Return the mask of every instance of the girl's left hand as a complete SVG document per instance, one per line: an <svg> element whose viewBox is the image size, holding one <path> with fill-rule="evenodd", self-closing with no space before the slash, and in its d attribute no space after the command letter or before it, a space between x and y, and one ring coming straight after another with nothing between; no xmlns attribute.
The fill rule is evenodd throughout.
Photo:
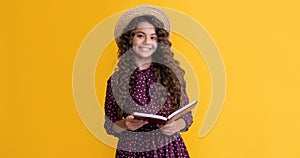
<svg viewBox="0 0 300 158"><path fill-rule="evenodd" d="M177 132L178 132L185 127L185 121L182 119L178 119L178 120L171 122L165 125L158 124L157 126L160 127L160 128L162 132L163 133L169 136L170 136L176 133Z"/></svg>

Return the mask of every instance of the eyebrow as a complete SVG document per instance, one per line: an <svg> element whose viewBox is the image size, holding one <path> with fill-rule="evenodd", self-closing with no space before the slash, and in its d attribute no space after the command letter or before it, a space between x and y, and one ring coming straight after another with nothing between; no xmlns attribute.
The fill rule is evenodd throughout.
<svg viewBox="0 0 300 158"><path fill-rule="evenodd" d="M141 31L137 31L134 33L138 33L147 34ZM157 37L157 34L156 33L153 33L149 35L156 35Z"/></svg>

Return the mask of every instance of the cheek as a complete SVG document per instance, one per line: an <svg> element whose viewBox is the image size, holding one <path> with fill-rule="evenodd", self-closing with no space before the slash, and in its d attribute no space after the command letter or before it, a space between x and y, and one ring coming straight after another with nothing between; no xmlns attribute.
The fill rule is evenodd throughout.
<svg viewBox="0 0 300 158"><path fill-rule="evenodd" d="M153 45L157 50L158 44L158 43L153 43Z"/></svg>
<svg viewBox="0 0 300 158"><path fill-rule="evenodd" d="M135 38L133 38L132 42L132 46L136 46L140 44L141 43L139 39Z"/></svg>

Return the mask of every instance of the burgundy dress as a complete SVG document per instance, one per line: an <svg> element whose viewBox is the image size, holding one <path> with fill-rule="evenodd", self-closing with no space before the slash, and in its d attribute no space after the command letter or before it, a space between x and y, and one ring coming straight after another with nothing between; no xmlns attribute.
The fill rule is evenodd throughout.
<svg viewBox="0 0 300 158"><path fill-rule="evenodd" d="M112 128L114 122L122 119L134 112L142 112L162 115L167 116L174 112L171 110L172 106L171 101L167 98L163 106L159 106L159 105L155 91L153 69L154 65L152 64L148 69L142 70L136 69L133 73L134 84L130 90L131 100L132 104L124 109L124 113L121 118L117 114L119 107L113 95L113 88L114 79L110 78L107 83L107 87L105 105L105 122L104 126L108 134L115 136L119 138L116 154L116 158L188 158L189 156L187 149L179 132L176 133L171 136L163 134L159 128L154 123L149 123L134 131L126 130L120 133L116 133ZM191 113L191 111L182 117L186 123L186 127L181 132L187 131L193 120ZM184 106L189 102L184 88ZM149 88L151 94L149 96Z"/></svg>

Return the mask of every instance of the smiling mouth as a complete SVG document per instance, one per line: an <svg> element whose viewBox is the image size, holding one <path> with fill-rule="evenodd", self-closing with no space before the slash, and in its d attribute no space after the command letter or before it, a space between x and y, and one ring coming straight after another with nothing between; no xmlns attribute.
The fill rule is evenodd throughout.
<svg viewBox="0 0 300 158"><path fill-rule="evenodd" d="M152 50L151 48L143 47L139 47L140 50L141 48L141 50L146 52Z"/></svg>

